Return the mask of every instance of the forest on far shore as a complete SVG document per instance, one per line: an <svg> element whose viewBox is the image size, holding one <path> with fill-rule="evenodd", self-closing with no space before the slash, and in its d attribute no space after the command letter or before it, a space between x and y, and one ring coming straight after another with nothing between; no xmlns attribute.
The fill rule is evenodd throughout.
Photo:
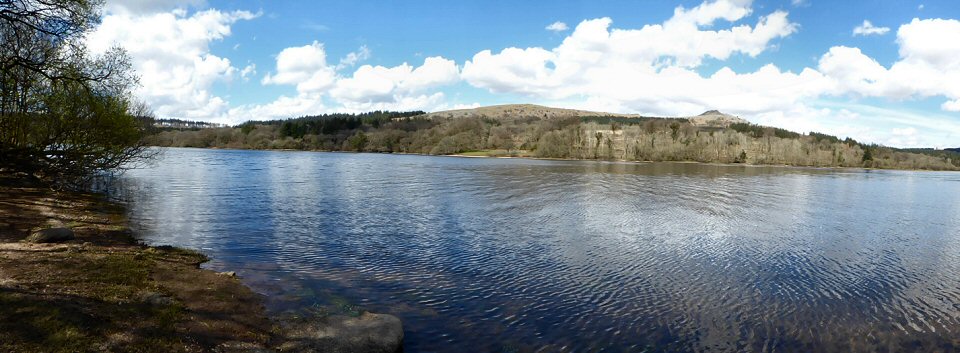
<svg viewBox="0 0 960 353"><path fill-rule="evenodd" d="M252 121L233 127L183 129L156 127L146 141L150 146L179 147L409 153L439 155L462 154L497 156L522 156L546 158L652 161L692 161L714 163L768 164L825 167L860 167L894 169L960 170L960 150L899 149L864 143L815 132L803 133L745 123L711 126L695 125L686 119L601 116L550 118L525 116L441 118L425 116L423 112L391 112L378 111L360 114L329 114L282 120Z"/></svg>

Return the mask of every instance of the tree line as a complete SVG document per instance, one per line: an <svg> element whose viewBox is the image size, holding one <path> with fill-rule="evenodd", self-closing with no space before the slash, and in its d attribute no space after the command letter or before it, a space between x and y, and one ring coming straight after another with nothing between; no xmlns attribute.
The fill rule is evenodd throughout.
<svg viewBox="0 0 960 353"><path fill-rule="evenodd" d="M146 141L157 146L256 149L278 149L432 154L441 155L465 153L494 156L525 156L546 158L651 161L692 161L717 163L775 164L824 167L862 167L902 169L960 170L960 153L945 150L927 151L896 149L814 132L803 134L782 129L749 124L732 124L728 126L697 126L684 119L606 117L601 116L559 119L503 116L495 119L478 117L450 118L426 118L419 112L378 112L362 114L334 114L303 117L297 119L248 122L235 127L189 131L162 131L148 137Z"/></svg>

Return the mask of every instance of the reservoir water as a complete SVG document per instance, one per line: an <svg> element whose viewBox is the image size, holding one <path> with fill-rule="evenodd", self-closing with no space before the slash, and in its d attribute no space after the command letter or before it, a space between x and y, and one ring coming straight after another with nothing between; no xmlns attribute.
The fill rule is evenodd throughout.
<svg viewBox="0 0 960 353"><path fill-rule="evenodd" d="M960 173L728 166L679 163L632 163L459 158L400 155L183 149L166 149L153 165L126 173L119 182L119 196L128 202L131 224L145 242L199 249L213 258L207 268L237 272L244 282L267 297L267 307L274 313L371 311L394 314L404 320L406 352L703 351L945 351L960 349Z"/></svg>

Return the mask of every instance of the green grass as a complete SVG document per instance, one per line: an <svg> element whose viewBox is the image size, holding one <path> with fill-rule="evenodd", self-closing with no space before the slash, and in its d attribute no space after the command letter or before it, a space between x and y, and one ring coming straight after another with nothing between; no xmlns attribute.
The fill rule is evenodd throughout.
<svg viewBox="0 0 960 353"><path fill-rule="evenodd" d="M0 351L70 352L87 351L95 339L83 333L91 331L88 320L82 312L59 305L52 305L46 302L33 300L22 295L12 293L0 292L0 315L3 319L0 323Z"/></svg>
<svg viewBox="0 0 960 353"><path fill-rule="evenodd" d="M483 157L508 157L513 156L515 157L520 155L520 152L516 150L509 151L502 149L494 149L492 150L486 150L468 151L455 154L455 155L460 156Z"/></svg>
<svg viewBox="0 0 960 353"><path fill-rule="evenodd" d="M491 156L490 150L481 150L479 151L471 151L458 153L457 155L466 156L480 156L484 157Z"/></svg>

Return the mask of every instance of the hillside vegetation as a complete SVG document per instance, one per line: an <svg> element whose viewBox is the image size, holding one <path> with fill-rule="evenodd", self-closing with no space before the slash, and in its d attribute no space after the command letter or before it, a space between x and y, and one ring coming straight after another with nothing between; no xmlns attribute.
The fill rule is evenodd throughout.
<svg viewBox="0 0 960 353"><path fill-rule="evenodd" d="M161 129L148 138L148 143L158 146L216 148L316 150L431 154L438 155L461 154L499 156L525 156L549 158L623 160L644 161L689 161L721 163L774 164L825 167L862 167L902 169L960 170L960 152L934 149L902 150L875 145L868 145L852 140L814 132L804 134L776 128L753 125L739 118L713 111L695 117L675 118L659 118L558 109L529 105L509 105L425 114L420 112L375 112L360 114L334 114L302 117L297 119L248 122L235 127L181 130Z"/></svg>

